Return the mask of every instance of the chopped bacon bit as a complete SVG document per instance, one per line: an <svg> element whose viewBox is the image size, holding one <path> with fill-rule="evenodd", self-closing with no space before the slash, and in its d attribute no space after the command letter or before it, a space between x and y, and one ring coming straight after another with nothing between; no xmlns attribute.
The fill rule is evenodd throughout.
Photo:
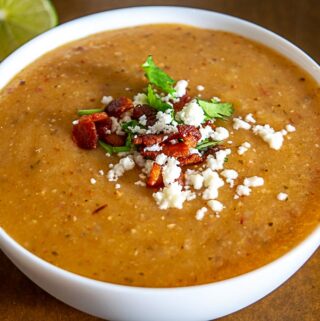
<svg viewBox="0 0 320 321"><path fill-rule="evenodd" d="M154 162L148 178L147 181L147 186L150 187L155 187L159 188L163 186L163 180L161 172L162 168L162 166Z"/></svg>
<svg viewBox="0 0 320 321"><path fill-rule="evenodd" d="M143 149L139 151L142 156L148 159L150 159L155 160L156 158L162 151L144 151Z"/></svg>
<svg viewBox="0 0 320 321"><path fill-rule="evenodd" d="M190 125L178 125L178 131L184 141L184 143L190 147L194 147L198 144L197 143L201 138L201 134L199 130L194 126Z"/></svg>
<svg viewBox="0 0 320 321"><path fill-rule="evenodd" d="M113 116L118 118L126 111L132 108L133 108L133 104L132 100L126 97L120 97L120 98L112 100L106 107L105 110L109 116Z"/></svg>
<svg viewBox="0 0 320 321"><path fill-rule="evenodd" d="M96 113L89 115L85 115L80 117L79 122L98 122L103 121L107 119L108 119L108 115L104 112L99 112L101 113Z"/></svg>
<svg viewBox="0 0 320 321"><path fill-rule="evenodd" d="M81 121L77 124L73 126L72 133L72 138L74 142L78 145L78 147L85 149L93 149L97 148L98 136L95 124L93 121L89 121L85 120L86 121Z"/></svg>
<svg viewBox="0 0 320 321"><path fill-rule="evenodd" d="M97 133L98 133L99 138L103 139L103 138L105 135L110 133L112 128L112 122L111 118L107 117L109 118L96 122Z"/></svg>
<svg viewBox="0 0 320 321"><path fill-rule="evenodd" d="M151 126L155 124L156 120L157 110L147 105L139 105L135 107L134 106L132 117L132 119L139 120L140 117L144 115L146 116L147 122L147 126Z"/></svg>
<svg viewBox="0 0 320 321"><path fill-rule="evenodd" d="M101 138L104 142L112 146L121 146L125 145L126 140L126 136L122 135L118 135L115 133L109 133L111 134L106 134L102 137Z"/></svg>
<svg viewBox="0 0 320 321"><path fill-rule="evenodd" d="M180 162L180 166L183 166L197 164L202 163L204 160L202 156L197 154L191 154L191 155L184 157L179 157L178 160Z"/></svg>
<svg viewBox="0 0 320 321"><path fill-rule="evenodd" d="M147 135L142 135L138 136L133 139L133 144L138 145L151 146L155 144L158 144L162 142L165 135L163 134L157 134L159 135L153 134L145 134Z"/></svg>
<svg viewBox="0 0 320 321"><path fill-rule="evenodd" d="M161 152L168 156L179 158L177 157L184 157L189 155L189 146L182 142L180 143L169 145L164 145L162 150Z"/></svg>
<svg viewBox="0 0 320 321"><path fill-rule="evenodd" d="M179 101L175 103L173 103L173 107L175 111L176 112L181 111L186 104L191 101L192 98L187 94L185 94L185 95L181 97Z"/></svg>

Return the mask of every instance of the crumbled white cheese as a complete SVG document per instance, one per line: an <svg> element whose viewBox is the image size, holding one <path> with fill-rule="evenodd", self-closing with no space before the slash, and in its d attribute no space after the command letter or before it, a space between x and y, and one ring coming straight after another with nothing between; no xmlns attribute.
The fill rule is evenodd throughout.
<svg viewBox="0 0 320 321"><path fill-rule="evenodd" d="M195 88L199 91L202 91L206 88L204 86L200 85L199 85Z"/></svg>
<svg viewBox="0 0 320 321"><path fill-rule="evenodd" d="M224 150L220 150L213 155L209 155L207 158L207 166L213 170L219 170L223 169L226 157L230 154L231 154L231 150L230 149L226 149Z"/></svg>
<svg viewBox="0 0 320 321"><path fill-rule="evenodd" d="M157 156L155 160L156 163L160 165L164 165L166 162L168 157L164 154L162 153L158 155Z"/></svg>
<svg viewBox="0 0 320 321"><path fill-rule="evenodd" d="M92 178L91 177L90 182L92 185L96 184L96 179Z"/></svg>
<svg viewBox="0 0 320 321"><path fill-rule="evenodd" d="M251 188L247 187L249 186L242 185L238 185L236 189L236 192L238 196L249 196L251 193Z"/></svg>
<svg viewBox="0 0 320 321"><path fill-rule="evenodd" d="M163 168L162 171L163 181L165 186L167 186L171 184L176 180L178 179L181 173L181 167L179 166L179 162L176 158L172 157L168 157L166 164Z"/></svg>
<svg viewBox="0 0 320 321"><path fill-rule="evenodd" d="M280 201L284 201L288 199L288 194L286 193L281 192L277 195L277 199Z"/></svg>
<svg viewBox="0 0 320 321"><path fill-rule="evenodd" d="M146 126L147 124L147 119L146 115L142 115L139 119L139 124L143 125L141 126Z"/></svg>
<svg viewBox="0 0 320 321"><path fill-rule="evenodd" d="M161 146L158 144L153 144L155 145L148 146L144 148L144 151L160 151L162 150L162 146Z"/></svg>
<svg viewBox="0 0 320 321"><path fill-rule="evenodd" d="M103 96L101 102L102 104L107 105L113 100L113 97L111 96Z"/></svg>
<svg viewBox="0 0 320 321"><path fill-rule="evenodd" d="M213 210L211 211L217 212L221 212L223 210L224 206L220 201L216 200L211 200L207 202L208 206Z"/></svg>
<svg viewBox="0 0 320 321"><path fill-rule="evenodd" d="M258 187L264 185L264 179L262 177L254 176L253 177L245 178L243 184L248 187Z"/></svg>
<svg viewBox="0 0 320 321"><path fill-rule="evenodd" d="M192 100L192 101L185 105L181 111L176 114L178 120L180 120L184 122L184 124L188 125L192 125L197 127L201 125L201 124L204 120L204 113L203 109L199 106L196 100Z"/></svg>
<svg viewBox="0 0 320 321"><path fill-rule="evenodd" d="M226 128L222 127L217 127L210 136L213 140L220 141L227 139L229 136L229 132Z"/></svg>
<svg viewBox="0 0 320 321"><path fill-rule="evenodd" d="M207 187L204 191L202 195L202 198L206 200L218 198L218 189L224 185L224 181L220 178L218 173L214 171L209 168L206 169L206 170L202 172L202 175L204 179L204 186Z"/></svg>
<svg viewBox="0 0 320 321"><path fill-rule="evenodd" d="M192 194L194 194L189 191L182 191L182 186L177 182L175 182L165 187L157 192L153 194L153 196L156 202L160 209L176 208L181 209L183 208L183 204Z"/></svg>
<svg viewBox="0 0 320 321"><path fill-rule="evenodd" d="M79 124L79 120L76 120L72 121L72 124L75 125Z"/></svg>
<svg viewBox="0 0 320 321"><path fill-rule="evenodd" d="M279 150L282 146L284 138L283 137L283 133L280 131L275 131L271 126L267 124L265 125L257 125L253 127L253 130L254 134L258 135L267 143L268 143L270 148L277 150Z"/></svg>
<svg viewBox="0 0 320 321"><path fill-rule="evenodd" d="M205 215L208 210L206 207L204 207L200 208L199 210L197 210L195 218L200 221L204 218Z"/></svg>
<svg viewBox="0 0 320 321"><path fill-rule="evenodd" d="M249 123L256 123L256 121L251 113L247 114L245 117L245 121Z"/></svg>
<svg viewBox="0 0 320 321"><path fill-rule="evenodd" d="M175 96L177 97L181 97L185 95L186 93L186 92L188 85L188 81L184 80L178 80L174 88L176 91Z"/></svg>
<svg viewBox="0 0 320 321"><path fill-rule="evenodd" d="M110 117L112 122L112 127L111 131L116 133L118 135L123 135L125 134L122 129L121 125L118 121L117 118L114 117Z"/></svg>
<svg viewBox="0 0 320 321"><path fill-rule="evenodd" d="M233 118L233 128L236 130L242 129L246 130L249 130L251 127L251 125L247 122L241 119L241 117L237 118Z"/></svg>
<svg viewBox="0 0 320 321"><path fill-rule="evenodd" d="M209 138L214 134L214 129L213 131L212 127L207 125L208 126L202 127L199 128L199 129L201 136L201 138L199 142L200 142Z"/></svg>
<svg viewBox="0 0 320 321"><path fill-rule="evenodd" d="M104 171L102 169L98 171L99 175L103 176L104 175Z"/></svg>
<svg viewBox="0 0 320 321"><path fill-rule="evenodd" d="M293 125L289 124L285 126L287 127L286 128L287 132L292 133L290 132L295 132L296 130L296 129Z"/></svg>
<svg viewBox="0 0 320 321"><path fill-rule="evenodd" d="M121 187L121 185L117 183L116 185L115 183L115 189L120 189Z"/></svg>
<svg viewBox="0 0 320 321"><path fill-rule="evenodd" d="M146 162L144 158L139 152L135 151L133 154L133 158L135 162L139 167L143 167L145 166L145 162Z"/></svg>
<svg viewBox="0 0 320 321"><path fill-rule="evenodd" d="M239 146L237 152L239 155L243 155L244 153L248 151L248 150L251 146L252 145L248 142L244 142L243 144Z"/></svg>
<svg viewBox="0 0 320 321"><path fill-rule="evenodd" d="M123 158L121 158L118 164L114 165L112 169L108 171L107 177L109 181L117 181L119 177L120 177L126 172L124 171L128 171L134 168L135 164L131 155L130 155Z"/></svg>
<svg viewBox="0 0 320 321"><path fill-rule="evenodd" d="M198 172L193 171L189 169L188 169L185 174L186 174L186 183L187 185L191 185L197 190L201 189L203 187L204 179L203 175L202 175Z"/></svg>
<svg viewBox="0 0 320 321"><path fill-rule="evenodd" d="M175 123L173 121L171 112L169 109L164 112L160 111L158 111L156 117L157 121L154 125L149 127L146 131L147 134L157 134L162 132L166 133L170 133L177 132L177 128Z"/></svg>
<svg viewBox="0 0 320 321"><path fill-rule="evenodd" d="M230 186L232 188L234 185L234 180L238 178L238 172L232 169L226 169L221 172L221 176L225 177L226 181Z"/></svg>
<svg viewBox="0 0 320 321"><path fill-rule="evenodd" d="M133 98L133 104L136 108L137 105L142 105L147 104L147 98L146 94L142 93L140 93L136 94Z"/></svg>

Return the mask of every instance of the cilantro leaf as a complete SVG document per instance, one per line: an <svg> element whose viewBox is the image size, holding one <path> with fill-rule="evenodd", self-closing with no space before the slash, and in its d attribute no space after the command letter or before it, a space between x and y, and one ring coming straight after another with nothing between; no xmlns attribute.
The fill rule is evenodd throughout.
<svg viewBox="0 0 320 321"><path fill-rule="evenodd" d="M231 103L227 103L220 102L214 99L213 99L209 102L204 100L198 99L198 104L201 106L205 113L208 119L217 118L225 119L233 114L234 111L233 106Z"/></svg>
<svg viewBox="0 0 320 321"><path fill-rule="evenodd" d="M198 144L195 148L199 150L203 150L208 148L209 147L214 146L219 144L219 142L217 141L204 140L204 141Z"/></svg>
<svg viewBox="0 0 320 321"><path fill-rule="evenodd" d="M172 109L172 106L167 103L162 101L160 97L155 93L150 83L148 86L147 92L147 96L148 104L152 107L160 111L164 111L168 109Z"/></svg>
<svg viewBox="0 0 320 321"><path fill-rule="evenodd" d="M140 126L137 120L132 120L130 121L124 123L123 122L121 126L124 132L125 131L127 133L131 133L132 131L131 128L133 128L136 126L142 127L141 126L141 124ZM132 127L130 128L128 127Z"/></svg>
<svg viewBox="0 0 320 321"><path fill-rule="evenodd" d="M149 55L142 67L145 72L145 74L149 81L151 83L162 89L165 92L170 94L174 94L176 90L172 87L175 82L169 75L155 64L151 55Z"/></svg>

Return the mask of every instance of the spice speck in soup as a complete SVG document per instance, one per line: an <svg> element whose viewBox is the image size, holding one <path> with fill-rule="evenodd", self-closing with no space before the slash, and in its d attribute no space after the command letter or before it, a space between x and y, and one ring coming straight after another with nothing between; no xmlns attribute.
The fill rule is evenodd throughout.
<svg viewBox="0 0 320 321"><path fill-rule="evenodd" d="M284 57L266 47L235 34L180 25L149 25L104 32L80 39L49 52L24 69L0 91L0 226L26 249L56 266L83 276L112 283L146 287L178 287L209 283L230 278L256 269L276 259L297 245L320 223L320 142L320 86L302 69Z"/></svg>

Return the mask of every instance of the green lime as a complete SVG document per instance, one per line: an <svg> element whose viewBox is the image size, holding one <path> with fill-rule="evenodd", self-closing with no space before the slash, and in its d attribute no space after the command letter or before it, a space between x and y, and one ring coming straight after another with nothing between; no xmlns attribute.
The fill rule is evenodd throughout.
<svg viewBox="0 0 320 321"><path fill-rule="evenodd" d="M0 0L0 61L4 59L4 58L17 48L32 38L56 25L58 21L56 12L50 1L46 0Z"/></svg>

